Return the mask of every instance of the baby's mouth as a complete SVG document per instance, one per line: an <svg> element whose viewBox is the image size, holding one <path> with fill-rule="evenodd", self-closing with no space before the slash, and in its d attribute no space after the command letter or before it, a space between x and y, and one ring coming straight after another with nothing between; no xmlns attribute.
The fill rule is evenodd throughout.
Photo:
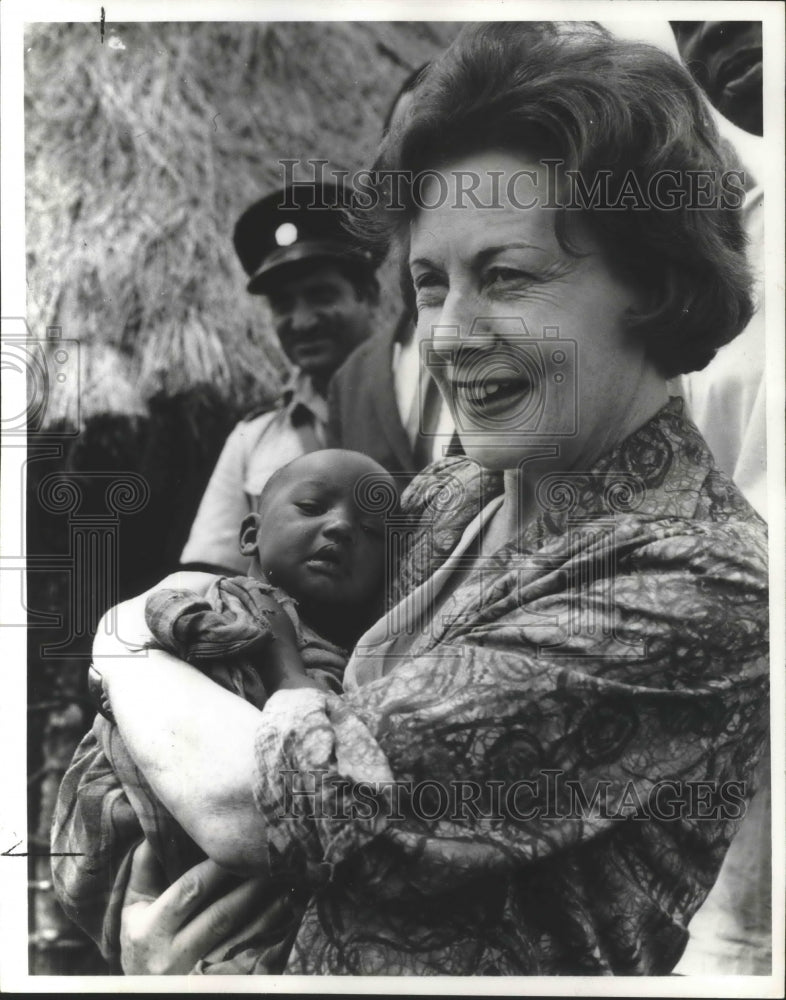
<svg viewBox="0 0 786 1000"><path fill-rule="evenodd" d="M306 560L307 565L313 569L331 576L339 575L343 572L345 564L345 554L343 549L339 546L331 543L324 546L319 549Z"/></svg>

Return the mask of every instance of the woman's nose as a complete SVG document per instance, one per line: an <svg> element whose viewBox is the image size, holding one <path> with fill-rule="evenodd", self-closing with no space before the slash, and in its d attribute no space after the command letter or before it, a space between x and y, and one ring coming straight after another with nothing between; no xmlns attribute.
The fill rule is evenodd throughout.
<svg viewBox="0 0 786 1000"><path fill-rule="evenodd" d="M444 386L443 381L455 368L464 351L473 346L476 333L487 332L488 320L478 314L478 305L474 297L456 295L447 297L437 320L432 319L430 328L417 332L422 339L421 348L421 360L434 378L439 386Z"/></svg>
<svg viewBox="0 0 786 1000"><path fill-rule="evenodd" d="M441 340L444 342L463 340L478 332L487 325L487 320L481 315L482 310L476 296L468 292L451 292L445 299L436 322L432 318L431 325L431 330L426 333L436 341Z"/></svg>

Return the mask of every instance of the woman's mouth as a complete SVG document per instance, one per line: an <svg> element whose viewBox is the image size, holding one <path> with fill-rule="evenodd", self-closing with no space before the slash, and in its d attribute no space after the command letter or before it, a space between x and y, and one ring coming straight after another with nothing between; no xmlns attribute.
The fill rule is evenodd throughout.
<svg viewBox="0 0 786 1000"><path fill-rule="evenodd" d="M475 418L507 416L511 419L529 407L532 393L535 387L530 379L519 378L512 379L500 379L488 378L475 382L452 382L451 389L455 403L461 411Z"/></svg>

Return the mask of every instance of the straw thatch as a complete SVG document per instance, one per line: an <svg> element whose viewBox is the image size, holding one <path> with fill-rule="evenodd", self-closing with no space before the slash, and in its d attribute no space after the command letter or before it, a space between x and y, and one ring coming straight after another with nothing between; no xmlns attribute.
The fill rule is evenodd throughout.
<svg viewBox="0 0 786 1000"><path fill-rule="evenodd" d="M84 498L84 511L104 512L105 474L132 474L148 484L145 507L117 520L109 565L118 590L103 592L93 568L29 574L27 597L30 610L28 749L31 857L31 973L103 972L104 964L59 909L50 888L46 850L54 796L64 769L92 714L85 683L91 629L108 603L144 590L175 566L208 476L232 424L244 411L275 394L286 369L261 300L245 294L245 277L230 244L234 220L248 204L282 182L278 158L321 158L348 171L369 165L385 110L406 74L434 56L456 33L458 24L108 24L103 44L97 25L32 25L26 35L26 186L28 318L34 336L59 326L62 338L79 341L79 352L68 350L69 376L78 352L80 378L52 379L43 429L51 434L78 426L80 433L35 452L27 470L27 541L29 554L66 557L71 551L69 515L42 505L38 487L51 474L69 477ZM378 321L387 327L399 313L395 277L387 270Z"/></svg>
<svg viewBox="0 0 786 1000"><path fill-rule="evenodd" d="M245 279L230 242L234 221L246 205L282 182L281 157L322 158L350 171L370 164L384 111L408 71L433 57L456 34L457 24L362 23L108 24L103 43L96 24L31 25L26 36L26 90L27 240L30 325L37 336L51 324L82 343L81 419L101 411L143 413L153 393L175 394L206 382L240 409L271 397L286 369L261 301L244 294ZM52 421L76 410L64 394L74 379L56 387L47 416ZM395 313L393 282L389 280L380 323Z"/></svg>

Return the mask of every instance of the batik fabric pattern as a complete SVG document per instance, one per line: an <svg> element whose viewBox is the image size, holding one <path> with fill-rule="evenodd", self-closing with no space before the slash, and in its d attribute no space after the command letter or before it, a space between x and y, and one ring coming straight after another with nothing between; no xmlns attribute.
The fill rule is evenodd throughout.
<svg viewBox="0 0 786 1000"><path fill-rule="evenodd" d="M718 471L701 436L675 399L589 471L544 479L538 486L539 515L510 542L470 571L404 656L369 683L352 683L353 662L348 666L343 697L311 690L277 692L261 712L257 743L256 797L273 871L311 893L284 971L295 974L532 975L664 975L675 966L686 944L688 922L711 888L744 809L768 727L767 548L765 526L728 477ZM403 598L441 566L479 510L502 491L502 478L460 457L433 464L413 481L402 502L416 525L393 599Z"/></svg>

